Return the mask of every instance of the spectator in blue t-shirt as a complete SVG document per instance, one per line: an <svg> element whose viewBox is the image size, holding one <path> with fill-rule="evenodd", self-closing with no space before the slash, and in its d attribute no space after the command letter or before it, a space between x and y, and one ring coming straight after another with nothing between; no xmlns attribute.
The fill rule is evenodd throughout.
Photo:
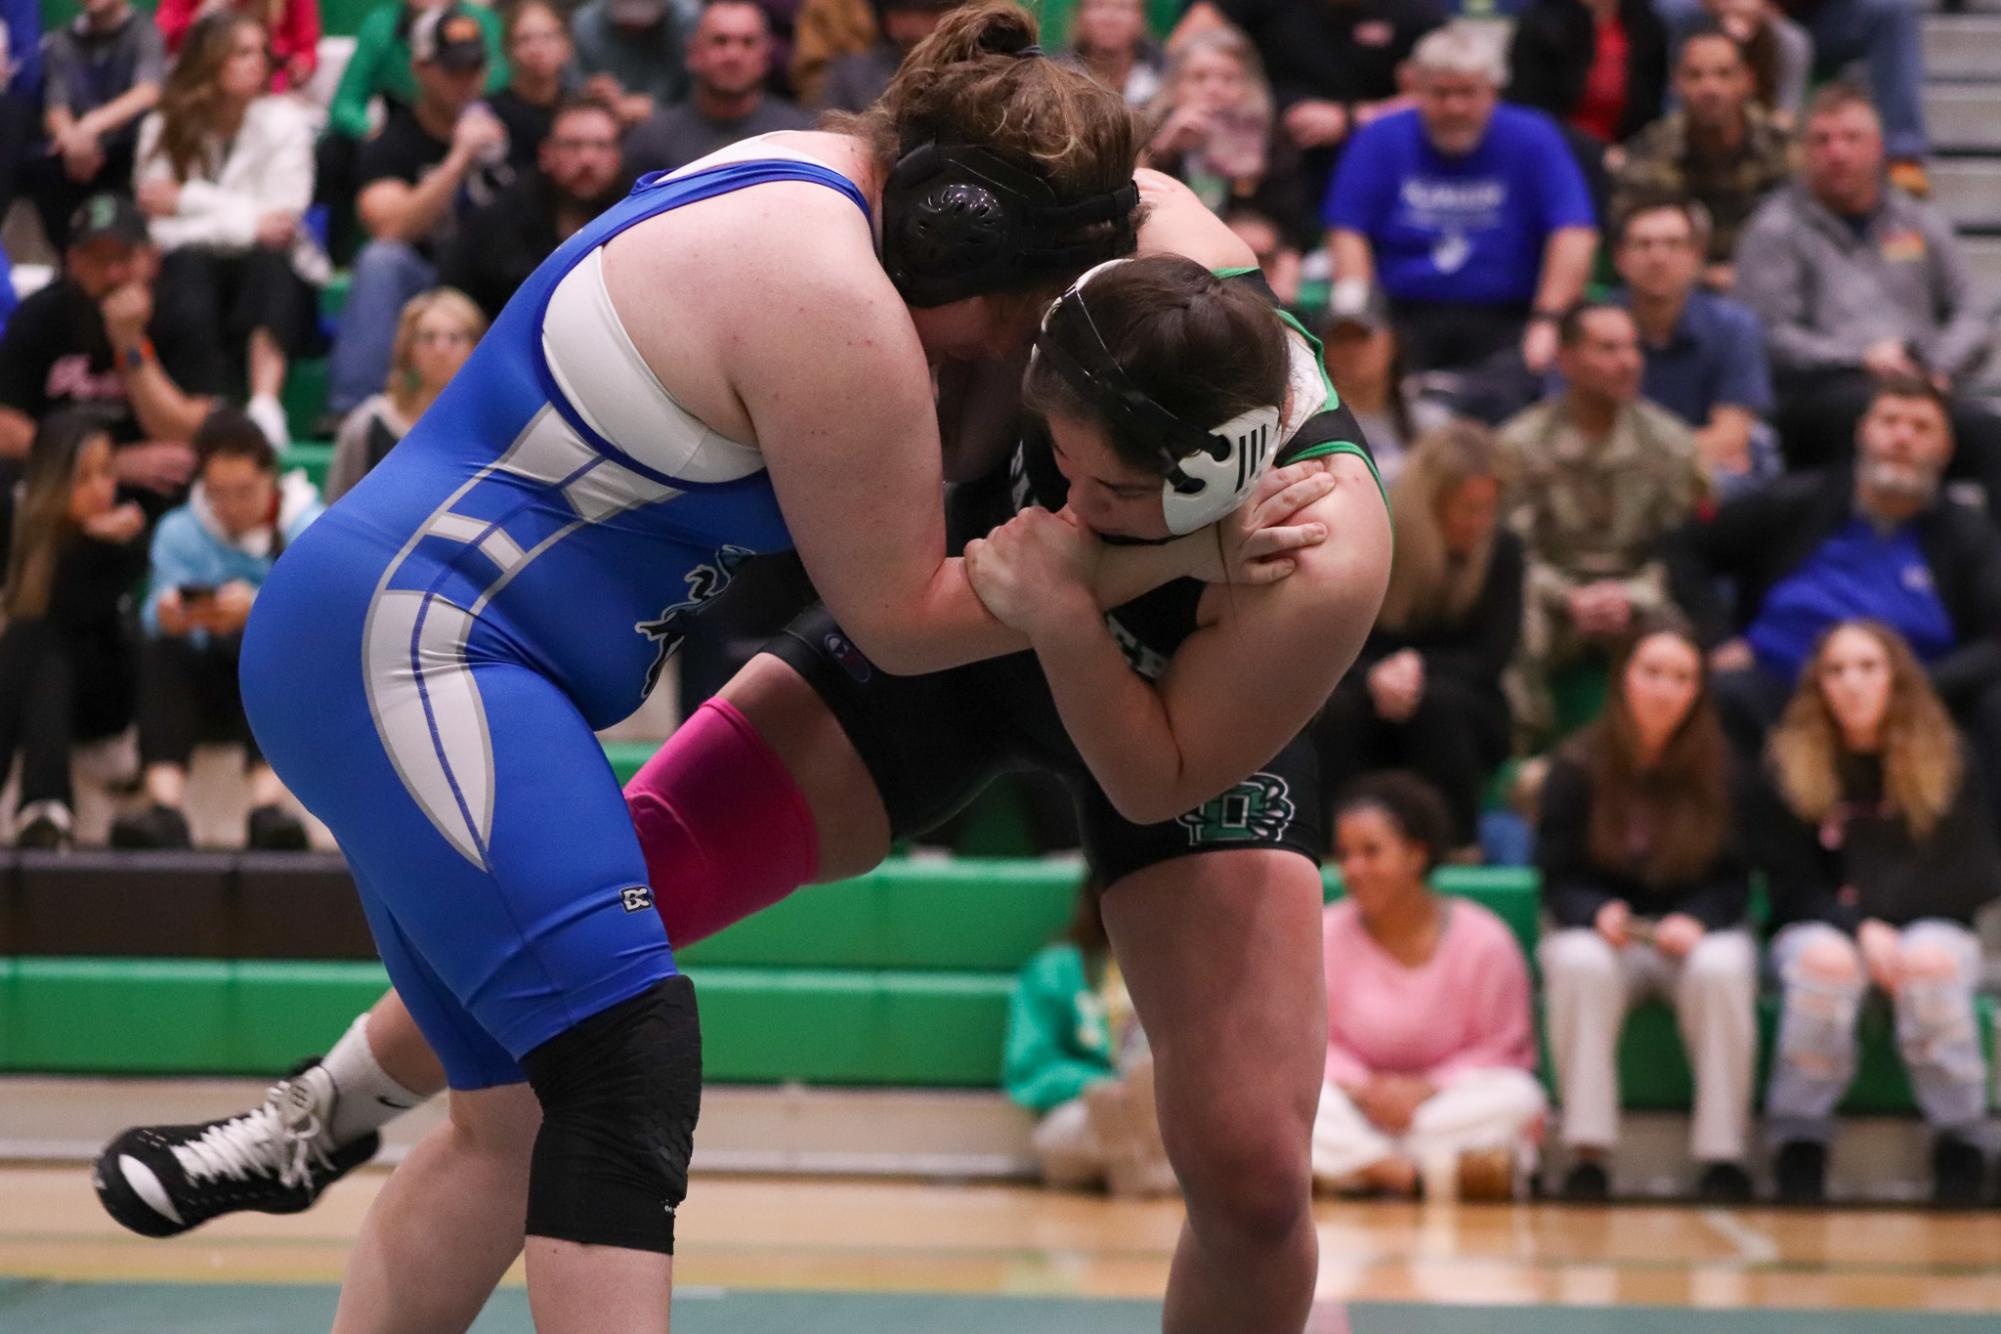
<svg viewBox="0 0 2001 1334"><path fill-rule="evenodd" d="M1821 636L1841 620L1865 619L1889 626L1907 641L1976 751L1986 773L2001 773L2001 538L1979 511L1948 499L1941 485L1954 445L1946 403L1937 387L1918 376L1881 380L1857 430L1855 463L1788 473L1765 487L1702 514L1663 544L1673 597L1693 619L1710 654L1713 686L1726 728L1746 760L1755 760Z"/></svg>
<svg viewBox="0 0 2001 1334"><path fill-rule="evenodd" d="M1697 448L1714 491L1728 498L1773 477L1781 470L1776 441L1765 421L1774 403L1761 323L1747 307L1699 287L1710 219L1701 204L1665 196L1640 200L1614 222L1613 263L1625 286L1620 298L1630 308L1640 332L1645 363L1642 394L1695 427Z"/></svg>
<svg viewBox="0 0 2001 1334"><path fill-rule="evenodd" d="M1323 207L1335 269L1334 311L1364 308L1377 284L1386 296L1406 369L1467 373L1461 406L1485 416L1506 415L1531 400L1556 351L1558 317L1581 296L1595 255L1597 235L1586 185L1555 124L1539 112L1497 103L1505 72L1493 43L1464 23L1453 23L1424 37L1411 58L1416 109L1382 117L1354 136Z"/></svg>

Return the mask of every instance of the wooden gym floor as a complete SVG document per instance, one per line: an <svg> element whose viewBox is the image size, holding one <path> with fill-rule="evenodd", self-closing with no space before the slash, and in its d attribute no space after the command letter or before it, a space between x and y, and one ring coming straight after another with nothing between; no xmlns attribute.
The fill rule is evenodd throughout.
<svg viewBox="0 0 2001 1334"><path fill-rule="evenodd" d="M1797 1211L1533 1206L1436 1207L1323 1203L1318 1208L1322 1262L1314 1334L1877 1334L1992 1334L2001 1328L2001 1211L1945 1217L1914 1211ZM1153 1329L1180 1213L1173 1203L1124 1203L1009 1186L699 1175L681 1218L675 1327L682 1334L970 1334L1019 1329L1044 1334L1134 1334ZM198 1331L205 1334L326 1328L345 1251L384 1173L360 1172L304 1217L229 1217L175 1242L146 1241L121 1231L98 1210L81 1165L0 1165L0 1328L9 1334ZM530 1329L517 1269L475 1329L491 1334Z"/></svg>

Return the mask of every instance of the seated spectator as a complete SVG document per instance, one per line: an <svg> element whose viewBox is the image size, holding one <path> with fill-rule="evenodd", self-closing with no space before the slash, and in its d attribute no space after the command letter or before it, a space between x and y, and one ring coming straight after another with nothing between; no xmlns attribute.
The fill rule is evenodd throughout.
<svg viewBox="0 0 2001 1334"><path fill-rule="evenodd" d="M794 43L788 74L793 92L802 105L820 107L823 86L832 63L844 56L864 52L883 37L872 0L803 0L794 18Z"/></svg>
<svg viewBox="0 0 2001 1334"><path fill-rule="evenodd" d="M371 238L354 261L352 285L329 362L329 409L344 416L382 384L388 371L397 314L411 297L437 284L436 258L458 228L461 215L495 199L510 181L504 127L478 100L485 77L485 52L480 29L456 3L426 12L410 34L420 95L413 110L394 110L380 134L363 145L358 163L360 220Z"/></svg>
<svg viewBox="0 0 2001 1334"><path fill-rule="evenodd" d="M507 129L509 162L518 173L534 169L541 145L550 133L552 122L574 79L572 64L575 53L564 14L547 0L520 0L507 14L504 31L510 74L509 85L487 99L487 106Z"/></svg>
<svg viewBox="0 0 2001 1334"><path fill-rule="evenodd" d="M141 126L136 179L139 203L163 256L154 295L162 315L204 363L194 380L211 391L247 383L250 416L275 444L289 443L289 434L280 398L290 361L317 338L317 289L332 273L328 260L301 224L313 194L313 128L305 112L291 99L269 95L265 29L256 18L230 8L196 22L168 79L159 108Z"/></svg>
<svg viewBox="0 0 2001 1334"><path fill-rule="evenodd" d="M1627 216L1643 201L1668 198L1701 204L1711 223L1704 255L1707 285L1726 292L1734 284L1733 255L1743 226L1766 196L1792 179L1792 138L1752 97L1751 70L1739 45L1718 27L1698 29L1683 42L1674 71L1678 106L1627 143L1625 160L1615 173L1611 212L1615 218Z"/></svg>
<svg viewBox="0 0 2001 1334"><path fill-rule="evenodd" d="M634 177L649 172L678 169L738 140L774 131L810 129L815 118L792 103L765 91L771 64L770 34L766 14L753 0L708 0L688 44L685 63L693 85L687 102L659 110L627 133L624 147L627 176Z"/></svg>
<svg viewBox="0 0 2001 1334"><path fill-rule="evenodd" d="M1436 0L1315 0L1309 3L1288 3L1284 0L1197 0L1177 27L1169 44L1170 55L1199 30L1231 24L1250 36L1272 88L1280 126L1302 158L1302 189L1310 209L1324 198L1344 149L1371 122L1410 105L1403 69L1420 39L1443 24L1453 7Z"/></svg>
<svg viewBox="0 0 2001 1334"><path fill-rule="evenodd" d="M1213 212L1236 205L1248 205L1296 230L1306 207L1296 153L1273 120L1271 98L1251 44L1235 29L1220 27L1190 35L1174 51L1162 96L1151 112L1158 125L1144 153L1143 162L1186 183Z"/></svg>
<svg viewBox="0 0 2001 1334"><path fill-rule="evenodd" d="M441 255L439 284L465 292L493 320L521 284L562 242L626 193L616 115L607 104L590 100L567 103L555 116L553 132L540 145L538 166L523 174L492 202L471 214Z"/></svg>
<svg viewBox="0 0 2001 1334"><path fill-rule="evenodd" d="M4 592L5 629L0 632L0 772L23 759L14 837L18 848L61 849L72 843L71 755L74 744L113 737L131 725L133 663L124 605L144 571L144 514L134 502L118 502L111 440L101 421L86 410L72 409L49 416L35 431L10 535Z"/></svg>
<svg viewBox="0 0 2001 1334"><path fill-rule="evenodd" d="M398 108L408 111L420 102L420 82L413 57L412 35L421 18L442 8L435 0L393 0L369 11L357 32L355 46L330 105L327 128L332 136L358 142L368 138L374 128L369 104L380 95L393 113ZM499 14L487 5L475 4L453 9L471 16L478 24L485 54L483 86L474 93L496 94L507 86L509 75Z"/></svg>
<svg viewBox="0 0 2001 1334"><path fill-rule="evenodd" d="M1406 371L1472 371L1494 380L1478 415L1497 421L1533 397L1536 380L1555 358L1558 317L1582 295L1597 247L1593 215L1582 178L1556 127L1542 113L1496 103L1502 72L1488 39L1465 24L1455 24L1425 37L1411 60L1418 107L1379 118L1355 136L1325 203L1338 313L1365 307L1376 284L1384 290Z"/></svg>
<svg viewBox="0 0 2001 1334"><path fill-rule="evenodd" d="M49 155L33 163L28 186L49 242L59 252L69 245L68 225L74 212L88 197L103 191L129 192L139 121L158 102L167 58L158 30L126 0L86 0L74 21L48 34L43 49L45 72L43 125Z"/></svg>
<svg viewBox="0 0 2001 1334"><path fill-rule="evenodd" d="M1629 307L1639 332L1644 361L1641 390L1648 401L1671 412L1692 429L1698 456L1714 492L1726 497L1770 479L1781 468L1776 445L1763 418L1773 410L1772 390L1760 323L1745 306L1697 287L1707 220L1698 204L1682 201L1640 201L1616 223L1613 263L1626 286L1620 297Z"/></svg>
<svg viewBox="0 0 2001 1334"><path fill-rule="evenodd" d="M1640 618L1667 605L1667 583L1656 549L1662 537L1685 520L1706 489L1692 433L1678 418L1640 398L1642 363L1634 319L1624 308L1586 302L1563 316L1558 364L1566 385L1562 392L1515 416L1500 431L1503 515L1526 547L1527 578L1521 642L1512 683L1516 726L1526 739L1538 742L1551 736L1557 723L1549 684L1555 671L1622 641Z"/></svg>
<svg viewBox="0 0 2001 1334"><path fill-rule="evenodd" d="M1703 0L1684 15L1676 5L1673 10L1657 5L1670 25L1671 38L1678 46L1706 26L1717 26L1738 45L1752 74L1755 100L1781 128L1792 129L1804 109L1814 64L1813 41L1806 31L1771 0Z"/></svg>
<svg viewBox="0 0 2001 1334"><path fill-rule="evenodd" d="M1573 1160L1561 1192L1570 1200L1605 1200L1619 1128L1618 1041L1630 1005L1653 997L1672 1001L1696 1084L1690 1155L1701 1168L1695 1191L1705 1202L1747 1202L1752 1186L1744 1167L1756 1048L1757 947L1745 926L1750 874L1735 817L1754 788L1731 758L1708 694L1701 650L1684 626L1663 622L1642 627L1616 666L1606 713L1553 759L1542 791L1537 857L1551 931L1539 948L1548 1006L1548 1034L1557 1072L1563 1139Z"/></svg>
<svg viewBox="0 0 2001 1334"><path fill-rule="evenodd" d="M64 266L53 281L20 303L0 340L0 461L23 459L39 427L56 412L69 407L89 408L115 444L114 470L121 483L156 496L177 497L192 475L194 459L186 443L210 406L207 399L181 390L196 352L154 318L153 286L158 263L143 216L128 197L101 194L84 203L71 222ZM5 508L11 488L0 485L0 510ZM19 474L0 466L0 477Z"/></svg>
<svg viewBox="0 0 2001 1334"><path fill-rule="evenodd" d="M1100 909L1102 887L1094 873L1080 887L1073 917L1064 939L1042 949L1023 967L1010 998L1004 1043L1002 1083L1010 1099L1039 1118L1032 1142L1045 1185L1073 1190L1103 1182L1119 1196L1163 1194L1175 1190L1153 1107L1152 1058L1109 944Z"/></svg>
<svg viewBox="0 0 2001 1334"><path fill-rule="evenodd" d="M2001 514L2001 420L1971 400L1950 396L1978 370L1993 342L1992 320L1949 222L1940 212L1884 184L1882 128L1872 107L1854 91L1833 84L1816 96L1806 124L1804 168L1799 181L1770 199L1753 218L1739 244L1737 294L1764 321L1779 400L1778 426L1789 463L1801 468L1842 458L1855 436L1854 425L1884 376L1923 375L1949 394L1961 471L1988 487L1991 513Z"/></svg>
<svg viewBox="0 0 2001 1334"><path fill-rule="evenodd" d="M1363 774L1386 769L1411 769L1434 785L1448 803L1450 840L1433 849L1440 856L1477 846L1480 802L1485 783L1509 752L1511 716L1499 683L1515 653L1522 620L1523 556L1519 539L1496 523L1499 492L1496 444L1490 431L1459 421L1425 435L1389 492L1397 542L1390 581L1375 629L1313 727L1326 790L1338 793Z"/></svg>
<svg viewBox="0 0 2001 1334"><path fill-rule="evenodd" d="M245 845L254 850L305 850L304 825L282 808L283 786L257 752L238 689L238 655L254 597L276 559L323 510L318 495L302 471L280 477L276 453L249 416L226 406L213 411L193 441L201 465L187 504L163 516L153 534L140 654L138 732L146 808L113 824L111 844L122 848L187 848L192 844L185 812L188 765L198 740L245 746L251 796Z"/></svg>
<svg viewBox="0 0 2001 1334"><path fill-rule="evenodd" d="M1149 35L1143 0L1080 0L1074 16L1071 51L1076 60L1102 83L1121 93L1130 106L1145 107L1163 88L1163 55Z"/></svg>
<svg viewBox="0 0 2001 1334"><path fill-rule="evenodd" d="M1649 0L1534 0L1518 15L1509 50L1508 100L1544 111L1568 129L1581 133L1599 151L1624 143L1662 114L1667 82L1667 32Z"/></svg>
<svg viewBox="0 0 2001 1334"><path fill-rule="evenodd" d="M622 124L629 129L690 95L690 73L683 55L693 36L683 22L681 10L670 0L590 0L571 15L571 35L576 48L576 63L585 94L608 102L618 110Z"/></svg>
<svg viewBox="0 0 2001 1334"><path fill-rule="evenodd" d="M1920 24L1925 7L1914 0L1796 0L1783 7L1802 22L1810 38L1814 78L1826 81L1857 62L1866 62L1869 92L1881 112L1890 160L1889 173L1893 184L1919 197L1930 190L1922 162L1927 150L1923 100L1924 74ZM1705 0L1654 0L1672 28L1685 31L1701 19Z"/></svg>
<svg viewBox="0 0 2001 1334"><path fill-rule="evenodd" d="M42 136L43 87L41 52L43 42L40 6L32 0L9 0L0 6L0 219L11 208L32 154L41 152L36 141Z"/></svg>
<svg viewBox="0 0 2001 1334"><path fill-rule="evenodd" d="M907 54L936 28L939 22L961 0L884 0L878 6L882 35L865 49L835 57L817 81L815 108L857 112L881 97ZM1137 0L1089 0L1097 4L1129 5L1137 12Z"/></svg>
<svg viewBox="0 0 2001 1334"><path fill-rule="evenodd" d="M1325 361L1330 378L1338 385L1343 405L1353 413L1366 438L1384 486L1394 485L1420 432L1427 426L1452 419L1452 414L1422 400L1413 401L1405 391L1394 335L1376 309L1332 315L1322 336Z"/></svg>
<svg viewBox="0 0 2001 1334"><path fill-rule="evenodd" d="M1768 748L1782 809L1760 823L1777 931L1770 952L1785 998L1766 1107L1781 1202L1822 1204L1834 1111L1858 1072L1857 1016L1870 991L1879 989L1894 1009L1898 1044L1920 1109L1934 1133L1934 1203L1964 1207L1984 1203L1988 1068L1974 1005L1983 963L1974 918L2001 894L2001 858L1979 770L1911 652L1895 632L1873 622L1847 620L1823 637Z"/></svg>
<svg viewBox="0 0 2001 1334"><path fill-rule="evenodd" d="M477 305L462 293L444 287L414 297L401 310L394 335L386 387L357 406L340 424L326 480L325 500L330 505L349 490L388 453L450 382L485 332L486 322Z"/></svg>
<svg viewBox="0 0 2001 1334"><path fill-rule="evenodd" d="M193 27L202 18L232 9L268 27L268 77L266 91L276 93L307 88L318 68L318 48L322 33L319 0L218 0L160 0L153 15L169 54L178 57Z"/></svg>
<svg viewBox="0 0 2001 1334"><path fill-rule="evenodd" d="M1323 931L1329 1042L1326 1077L1312 1135L1315 1184L1409 1198L1422 1185L1428 1198L1508 1199L1533 1172L1547 1101L1538 1078L1528 965L1511 930L1493 913L1473 901L1440 897L1426 883L1439 861L1452 824L1438 795L1412 775L1389 773L1368 780L1339 799L1336 844L1346 897L1325 909Z"/></svg>
<svg viewBox="0 0 2001 1334"><path fill-rule="evenodd" d="M1934 687L1970 737L1986 773L2001 773L2001 540L1978 512L1945 498L1940 482L1953 446L1948 420L1935 389L1922 379L1884 381L1858 429L1857 464L1788 476L1676 532L1664 545L1676 600L1693 618L1711 655L1724 722L1746 759L1758 755L1820 637L1839 621L1867 618L1895 629L1925 664Z"/></svg>

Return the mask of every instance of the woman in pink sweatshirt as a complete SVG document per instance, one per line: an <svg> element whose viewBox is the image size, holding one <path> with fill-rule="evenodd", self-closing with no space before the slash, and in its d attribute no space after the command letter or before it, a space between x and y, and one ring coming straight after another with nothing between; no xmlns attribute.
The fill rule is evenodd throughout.
<svg viewBox="0 0 2001 1334"><path fill-rule="evenodd" d="M1531 1170L1548 1102L1536 1076L1528 965L1509 928L1483 906L1433 893L1426 881L1451 837L1451 820L1438 794L1414 776L1390 772L1354 786L1337 807L1337 850L1348 897L1327 907L1323 926L1329 1014L1326 1080L1314 1133L1313 1167L1316 1181L1332 1189L1409 1196L1419 1191L1455 1191L1470 1198L1508 1198Z"/></svg>

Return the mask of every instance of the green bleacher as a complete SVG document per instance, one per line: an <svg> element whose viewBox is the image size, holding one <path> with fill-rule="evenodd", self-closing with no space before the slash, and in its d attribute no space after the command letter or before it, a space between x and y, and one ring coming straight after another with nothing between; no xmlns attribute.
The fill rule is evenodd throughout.
<svg viewBox="0 0 2001 1334"><path fill-rule="evenodd" d="M1067 922L1078 871L1062 861L900 858L857 880L803 890L765 913L679 954L701 993L706 1075L715 1082L982 1088L997 1084L1006 1007L1018 966ZM231 959L195 960L0 956L0 1072L266 1074L325 1046L386 984L374 963ZM1629 1109L1686 1109L1692 1085L1670 1010L1653 1004L1634 1012L1619 1058L1624 1102ZM1458 867L1440 872L1440 889L1493 909L1531 952L1539 930L1539 890L1533 870ZM1851 1112L1906 1113L1913 1107L1886 1015L1865 1016L1862 1073L1844 1108ZM1769 997L1760 1008L1765 1052L1769 1053L1777 1006ZM1983 999L1982 1024L1991 1050L1994 1005ZM1326 893L1338 896L1338 877L1328 874Z"/></svg>

